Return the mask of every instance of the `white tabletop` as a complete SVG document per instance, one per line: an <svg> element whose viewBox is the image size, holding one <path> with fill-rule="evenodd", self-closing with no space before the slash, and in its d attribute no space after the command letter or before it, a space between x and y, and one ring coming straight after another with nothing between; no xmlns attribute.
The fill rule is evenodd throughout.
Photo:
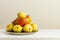
<svg viewBox="0 0 60 40"><path fill-rule="evenodd" d="M11 35L7 34L5 29L0 29L0 38L60 38L60 30L58 29L39 29L39 31L33 34L29 35Z"/></svg>

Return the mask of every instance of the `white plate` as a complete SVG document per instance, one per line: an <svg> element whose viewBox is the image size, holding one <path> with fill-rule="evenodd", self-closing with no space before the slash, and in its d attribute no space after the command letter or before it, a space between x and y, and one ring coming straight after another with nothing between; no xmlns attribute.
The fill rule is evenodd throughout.
<svg viewBox="0 0 60 40"><path fill-rule="evenodd" d="M7 32L5 33L16 35L26 35L35 33L37 32L33 32L25 33L26 32L19 33L11 32Z"/></svg>

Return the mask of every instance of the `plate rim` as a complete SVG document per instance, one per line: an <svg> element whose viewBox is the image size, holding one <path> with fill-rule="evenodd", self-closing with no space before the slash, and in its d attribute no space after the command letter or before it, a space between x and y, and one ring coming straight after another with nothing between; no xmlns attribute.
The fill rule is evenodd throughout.
<svg viewBox="0 0 60 40"><path fill-rule="evenodd" d="M39 31L33 32L22 32L18 33L14 32L7 32L6 30L6 33L11 34L21 34L19 35L28 34L32 34L37 32Z"/></svg>

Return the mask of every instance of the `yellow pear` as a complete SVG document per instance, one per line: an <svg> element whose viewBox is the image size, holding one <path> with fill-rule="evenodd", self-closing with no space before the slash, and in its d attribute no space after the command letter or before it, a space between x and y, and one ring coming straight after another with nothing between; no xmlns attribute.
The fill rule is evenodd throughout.
<svg viewBox="0 0 60 40"><path fill-rule="evenodd" d="M18 12L18 17L21 18L26 18L27 14L23 12Z"/></svg>
<svg viewBox="0 0 60 40"><path fill-rule="evenodd" d="M33 28L33 32L38 31L38 27L37 24L33 24L35 23L31 24L32 28Z"/></svg>
<svg viewBox="0 0 60 40"><path fill-rule="evenodd" d="M8 24L6 28L7 31L11 32L13 28L14 25L11 23L12 24Z"/></svg>
<svg viewBox="0 0 60 40"><path fill-rule="evenodd" d="M23 28L23 31L26 32L32 32L32 26L30 24L26 24Z"/></svg>
<svg viewBox="0 0 60 40"><path fill-rule="evenodd" d="M20 25L16 25L13 27L13 31L18 33L22 31L22 27Z"/></svg>

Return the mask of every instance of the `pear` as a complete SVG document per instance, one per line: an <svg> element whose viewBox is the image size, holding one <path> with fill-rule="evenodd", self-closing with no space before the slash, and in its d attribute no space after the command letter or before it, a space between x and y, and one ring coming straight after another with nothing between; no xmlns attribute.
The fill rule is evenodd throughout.
<svg viewBox="0 0 60 40"><path fill-rule="evenodd" d="M32 30L33 30L31 25L30 24L26 24L23 28L23 31L26 32L32 32Z"/></svg>
<svg viewBox="0 0 60 40"><path fill-rule="evenodd" d="M19 23L16 22L18 22L20 18L17 17L16 19L11 22L15 25Z"/></svg>
<svg viewBox="0 0 60 40"><path fill-rule="evenodd" d="M12 32L13 26L15 26L11 23L12 24L8 24L6 28L6 29L8 32Z"/></svg>
<svg viewBox="0 0 60 40"><path fill-rule="evenodd" d="M32 28L33 28L33 32L34 32L38 31L38 27L37 24L33 24L35 23L31 24Z"/></svg>
<svg viewBox="0 0 60 40"><path fill-rule="evenodd" d="M13 27L13 31L17 33L21 32L22 31L22 27L20 25L16 25Z"/></svg>
<svg viewBox="0 0 60 40"><path fill-rule="evenodd" d="M27 14L23 12L18 12L18 17L21 18L26 18Z"/></svg>

